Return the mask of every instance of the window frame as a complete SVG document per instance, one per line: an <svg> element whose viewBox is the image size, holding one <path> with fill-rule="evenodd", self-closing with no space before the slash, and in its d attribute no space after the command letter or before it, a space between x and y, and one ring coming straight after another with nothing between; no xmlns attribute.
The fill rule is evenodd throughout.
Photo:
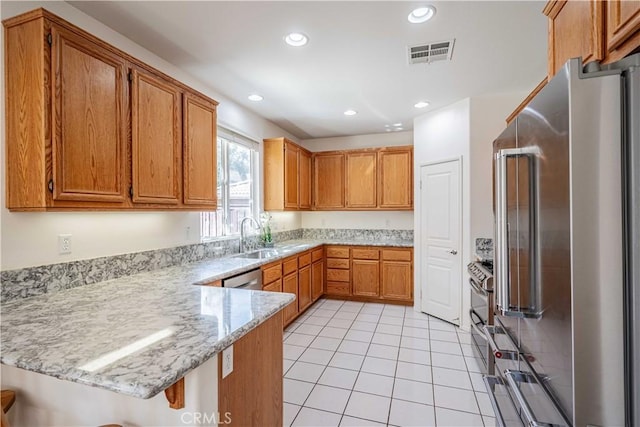
<svg viewBox="0 0 640 427"><path fill-rule="evenodd" d="M209 212L202 212L200 219L200 237L202 242L240 236L239 232L231 233L232 225L230 221L230 213L231 209L230 202L229 163L228 159L229 143L233 143L250 150L250 169L251 173L250 184L251 195L250 199L251 209L251 216L258 220L260 209L260 167L259 163L260 157L260 144L255 140L228 129L218 126L217 131L217 143L220 149L219 154L219 161L222 176L217 175L217 184L221 189L217 210ZM205 223L217 222L217 215L222 215L221 224L221 235L211 235L211 226L206 230ZM218 164L216 170L218 174Z"/></svg>

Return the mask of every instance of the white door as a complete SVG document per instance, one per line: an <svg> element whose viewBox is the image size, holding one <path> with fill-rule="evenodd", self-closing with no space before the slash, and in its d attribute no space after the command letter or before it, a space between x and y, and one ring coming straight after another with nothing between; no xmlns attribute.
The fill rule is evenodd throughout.
<svg viewBox="0 0 640 427"><path fill-rule="evenodd" d="M425 262L422 267L420 280L422 292L421 311L459 326L461 305L461 243L460 160L421 166L421 199L420 238L421 250Z"/></svg>

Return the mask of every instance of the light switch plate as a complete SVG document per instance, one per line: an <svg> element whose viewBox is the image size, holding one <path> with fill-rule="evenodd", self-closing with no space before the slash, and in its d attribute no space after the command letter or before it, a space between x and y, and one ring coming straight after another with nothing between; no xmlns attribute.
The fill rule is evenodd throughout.
<svg viewBox="0 0 640 427"><path fill-rule="evenodd" d="M233 345L232 345L222 351L222 378L224 378L230 374L233 370Z"/></svg>

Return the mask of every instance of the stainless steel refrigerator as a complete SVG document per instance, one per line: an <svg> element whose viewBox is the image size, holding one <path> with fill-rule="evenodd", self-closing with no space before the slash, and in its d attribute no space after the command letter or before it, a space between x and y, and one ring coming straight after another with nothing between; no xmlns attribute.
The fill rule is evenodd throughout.
<svg viewBox="0 0 640 427"><path fill-rule="evenodd" d="M639 426L640 362L640 58L639 54L607 67L592 66L593 71L584 72L578 59L570 60L494 142L494 195L495 239L494 288L496 304L495 327L486 329L487 338L496 356L495 376L486 376L485 380L499 424L537 426Z"/></svg>

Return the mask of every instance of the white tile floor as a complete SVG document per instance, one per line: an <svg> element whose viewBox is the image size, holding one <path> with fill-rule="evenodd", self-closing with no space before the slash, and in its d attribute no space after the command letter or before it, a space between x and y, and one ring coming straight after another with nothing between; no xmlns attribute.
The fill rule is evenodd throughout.
<svg viewBox="0 0 640 427"><path fill-rule="evenodd" d="M479 361L475 359L471 348L470 335L449 324L406 307L381 304L320 300L284 331L284 426L451 426L478 427L495 425L494 415L480 374Z"/></svg>

